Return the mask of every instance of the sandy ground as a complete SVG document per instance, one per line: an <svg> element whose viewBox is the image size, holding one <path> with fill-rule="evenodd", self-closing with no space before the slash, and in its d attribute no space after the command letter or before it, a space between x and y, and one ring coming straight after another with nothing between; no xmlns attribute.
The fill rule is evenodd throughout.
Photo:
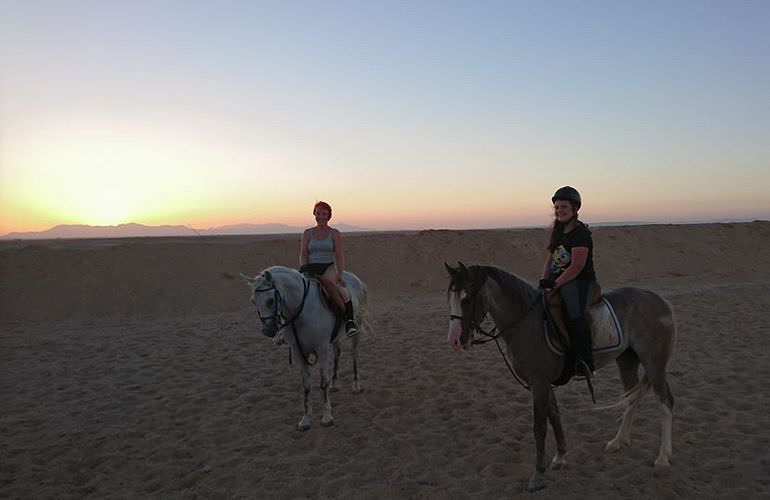
<svg viewBox="0 0 770 500"><path fill-rule="evenodd" d="M442 261L495 264L534 282L542 263L545 229L501 231L446 231L345 235L350 268L370 286L373 330L361 336L361 359L364 393L352 394L350 357L343 354L341 389L333 394L335 427L320 427L320 391L315 390L312 428L303 434L296 430L302 402L298 368L288 364L288 348L274 346L260 332L240 272L252 274L271 264L295 265L296 236L9 242L0 243L0 497L34 498L111 497L256 498L503 498L523 496L535 457L530 395L511 378L495 347L486 345L458 355L447 347L446 277ZM667 471L653 468L659 442L660 410L651 393L643 400L630 447L608 455L602 448L616 433L620 410L594 411L583 384L574 383L556 390L569 445L567 469L547 472L547 488L533 495L542 498L770 498L770 327L770 251L770 223L673 225L595 228L597 270L604 288L631 285L654 289L674 304L679 336L668 376L676 399L672 466ZM599 372L596 381L599 402L614 402L623 392L613 366ZM548 456L556 450L549 432Z"/></svg>

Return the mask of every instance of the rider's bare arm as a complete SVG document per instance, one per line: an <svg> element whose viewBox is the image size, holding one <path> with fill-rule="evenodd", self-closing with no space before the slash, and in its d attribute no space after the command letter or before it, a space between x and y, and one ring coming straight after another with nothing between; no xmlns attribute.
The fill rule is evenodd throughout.
<svg viewBox="0 0 770 500"><path fill-rule="evenodd" d="M555 281L555 289L557 289L564 285L578 276L583 269L587 261L589 251L589 247L573 247L571 251L571 263L567 268Z"/></svg>
<svg viewBox="0 0 770 500"><path fill-rule="evenodd" d="M333 233L333 237L335 256L335 266L336 266L338 282L342 283L342 274L344 270L345 266L345 258L341 235L339 231L335 230Z"/></svg>
<svg viewBox="0 0 770 500"><path fill-rule="evenodd" d="M546 258L541 275L543 279L548 277L550 273L553 257L552 252L549 250L546 256Z"/></svg>
<svg viewBox="0 0 770 500"><path fill-rule="evenodd" d="M303 231L303 233L300 247L299 260L300 267L307 264L308 258L308 249L309 233L310 229Z"/></svg>

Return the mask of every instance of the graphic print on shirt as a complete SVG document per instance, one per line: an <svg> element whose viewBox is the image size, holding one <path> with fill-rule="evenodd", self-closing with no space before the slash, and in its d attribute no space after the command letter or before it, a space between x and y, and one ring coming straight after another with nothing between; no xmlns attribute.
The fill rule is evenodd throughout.
<svg viewBox="0 0 770 500"><path fill-rule="evenodd" d="M569 265L571 261L571 253L562 245L560 245L554 249L553 253L551 269L551 274L559 274L565 270Z"/></svg>

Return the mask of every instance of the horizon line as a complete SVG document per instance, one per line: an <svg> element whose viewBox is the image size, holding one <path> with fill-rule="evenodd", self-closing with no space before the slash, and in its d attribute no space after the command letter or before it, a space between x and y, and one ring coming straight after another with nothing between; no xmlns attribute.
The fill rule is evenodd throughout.
<svg viewBox="0 0 770 500"><path fill-rule="evenodd" d="M66 236L36 237L32 235L39 235L63 227L81 226L85 228L97 229L116 229L122 226L139 226L150 229L169 227L170 228L185 228L191 230L197 237L220 236L247 236L292 235L302 230L304 226L293 226L281 222L257 223L244 222L206 228L197 228L188 224L164 224L156 226L133 222L112 225L68 224L58 224L42 231L13 231L0 236L4 240L45 240L123 238L152 238L175 237L189 237L184 235L132 235ZM667 221L653 220L595 221L585 222L590 226L602 227L625 226L705 224L769 222L770 219L751 217L727 217L716 219L680 219ZM537 224L491 227L464 227L460 228L444 227L407 227L383 229L367 228L341 222L337 226L352 228L342 231L348 233L398 232L437 231L478 231L489 230L493 231L506 230L548 228L551 224ZM214 231L235 226L283 226L294 230L286 232L242 233L215 233L202 235L197 231Z"/></svg>

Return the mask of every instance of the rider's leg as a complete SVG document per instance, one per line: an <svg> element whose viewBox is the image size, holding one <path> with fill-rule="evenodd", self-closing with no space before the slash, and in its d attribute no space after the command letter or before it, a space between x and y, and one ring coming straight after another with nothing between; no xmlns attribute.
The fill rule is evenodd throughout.
<svg viewBox="0 0 770 500"><path fill-rule="evenodd" d="M345 307L345 303L344 299L340 293L335 281L334 274L330 276L326 273L318 276L318 278L326 291L329 297L337 308L338 310L343 311Z"/></svg>
<svg viewBox="0 0 770 500"><path fill-rule="evenodd" d="M322 281L329 284L329 287L334 289L334 292L329 292L335 296L335 301L340 308L345 314L345 328L348 336L353 336L360 333L354 319L354 313L350 295L346 287L338 285L336 281L336 266L329 266L321 277Z"/></svg>
<svg viewBox="0 0 770 500"><path fill-rule="evenodd" d="M338 284L338 290L344 304L345 318L346 322L345 327L347 335L352 336L356 335L360 332L356 323L355 323L353 306L350 293L343 282L343 286ZM336 266L331 266L334 272L336 278Z"/></svg>
<svg viewBox="0 0 770 500"><path fill-rule="evenodd" d="M588 306L587 301L593 290L592 282L580 279L574 279L560 289L569 335L578 359L578 367L580 368L581 361L587 365L590 371L594 370L592 351L591 332L586 316Z"/></svg>

